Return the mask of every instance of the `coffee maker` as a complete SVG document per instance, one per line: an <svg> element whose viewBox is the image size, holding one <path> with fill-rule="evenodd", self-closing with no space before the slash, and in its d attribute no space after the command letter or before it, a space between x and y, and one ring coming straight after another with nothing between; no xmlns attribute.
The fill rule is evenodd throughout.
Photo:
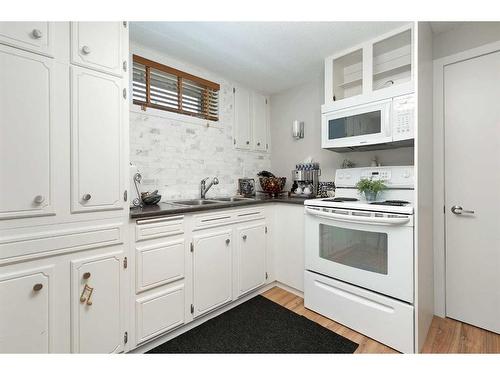
<svg viewBox="0 0 500 375"><path fill-rule="evenodd" d="M293 183L292 185L291 196L302 197L315 197L318 193L318 188L319 176L321 175L321 171L319 167L319 163L304 163L302 164L297 164L296 169L292 171L292 179Z"/></svg>

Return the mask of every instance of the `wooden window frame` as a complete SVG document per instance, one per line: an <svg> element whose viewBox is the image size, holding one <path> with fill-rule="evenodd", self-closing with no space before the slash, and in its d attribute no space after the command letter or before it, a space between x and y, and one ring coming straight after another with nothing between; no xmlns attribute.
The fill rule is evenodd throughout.
<svg viewBox="0 0 500 375"><path fill-rule="evenodd" d="M134 54L133 57L133 62L143 65L145 67L146 81L146 102L134 99L133 104L139 105L144 108L145 107L168 111L186 115L193 117L200 118L212 121L218 121L218 117L209 115L207 105L203 106L206 108L204 113L194 113L189 111L183 110L182 105L183 80L185 79L196 83L205 88L203 92L202 100L207 101L208 99L209 89L216 91L220 91L220 86L219 84L185 72L159 63ZM173 75L177 77L177 81L178 109L171 108L151 103L150 92L150 70L151 68Z"/></svg>

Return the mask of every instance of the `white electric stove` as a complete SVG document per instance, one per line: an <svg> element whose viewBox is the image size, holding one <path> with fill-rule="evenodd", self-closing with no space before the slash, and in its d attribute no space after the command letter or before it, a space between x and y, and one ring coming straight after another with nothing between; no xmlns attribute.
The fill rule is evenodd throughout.
<svg viewBox="0 0 500 375"><path fill-rule="evenodd" d="M390 167L358 168L337 170L335 181L337 188L334 198L311 199L305 201L305 236L306 240L305 255L305 303L307 307L378 340L401 351L413 352L413 311L414 289L413 285L414 259L414 226L413 222L414 182L413 166ZM357 192L356 185L361 178L381 179L388 188L379 195L377 202L368 202Z"/></svg>

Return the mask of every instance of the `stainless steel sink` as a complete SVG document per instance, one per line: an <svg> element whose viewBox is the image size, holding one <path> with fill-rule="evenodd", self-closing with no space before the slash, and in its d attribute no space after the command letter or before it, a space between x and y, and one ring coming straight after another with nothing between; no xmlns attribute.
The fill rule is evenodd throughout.
<svg viewBox="0 0 500 375"><path fill-rule="evenodd" d="M242 201L249 200L249 198L231 197L224 197L222 198L214 198L214 200L222 202L237 202Z"/></svg>
<svg viewBox="0 0 500 375"><path fill-rule="evenodd" d="M220 202L213 200L200 199L196 199L194 200L189 200L175 201L173 202L174 204L192 206L198 206L200 205L215 204Z"/></svg>

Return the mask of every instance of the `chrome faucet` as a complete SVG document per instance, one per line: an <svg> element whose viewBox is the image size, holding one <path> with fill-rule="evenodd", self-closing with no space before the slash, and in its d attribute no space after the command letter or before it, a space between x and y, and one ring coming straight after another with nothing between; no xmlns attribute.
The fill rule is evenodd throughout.
<svg viewBox="0 0 500 375"><path fill-rule="evenodd" d="M200 191L201 199L205 199L206 195L206 194L210 188L214 185L217 185L219 182L218 178L216 177L213 178L207 185L206 182L209 178L210 177L207 177L202 180L201 181Z"/></svg>

